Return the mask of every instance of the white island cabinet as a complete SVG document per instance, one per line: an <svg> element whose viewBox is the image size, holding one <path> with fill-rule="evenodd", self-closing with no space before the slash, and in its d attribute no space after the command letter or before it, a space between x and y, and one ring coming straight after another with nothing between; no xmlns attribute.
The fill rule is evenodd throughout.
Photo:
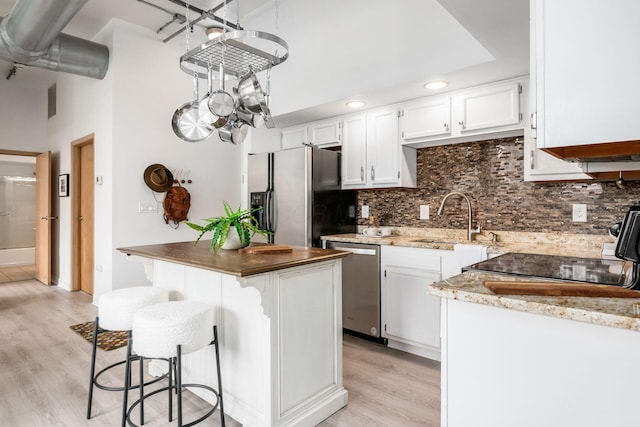
<svg viewBox="0 0 640 427"><path fill-rule="evenodd" d="M172 244L120 249L145 264L146 272L155 286L170 290L170 300L192 300L210 303L214 308L220 339L221 365L225 413L245 426L311 426L316 425L347 404L348 395L342 384L342 347L341 258L346 252L313 248L294 248L293 254L240 255L235 251L224 251L217 255L209 254L207 241L193 248L193 241ZM183 375L185 383L202 383L217 388L214 348L209 347L183 357ZM207 401L213 397L196 389L191 390ZM211 264L217 261L224 266L220 269ZM163 370L165 363L160 363L154 366ZM266 260L271 265L258 265Z"/></svg>
<svg viewBox="0 0 640 427"><path fill-rule="evenodd" d="M640 425L637 407L637 389L640 382L640 319L634 315L633 308L640 300L635 298L607 298L494 295L482 286L483 280L505 280L505 276L480 274L460 275L430 286L431 291L442 298L441 427L511 427L570 426L591 427Z"/></svg>

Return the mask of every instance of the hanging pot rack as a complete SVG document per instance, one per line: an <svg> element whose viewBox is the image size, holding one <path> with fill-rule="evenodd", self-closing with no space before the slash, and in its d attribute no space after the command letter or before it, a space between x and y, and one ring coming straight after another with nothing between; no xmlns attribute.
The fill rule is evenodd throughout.
<svg viewBox="0 0 640 427"><path fill-rule="evenodd" d="M206 78L208 68L212 67L217 68L223 64L226 75L232 75L239 79L251 71L258 73L280 64L288 58L288 45L282 38L269 33L252 30L227 31L215 39L206 42L182 55L180 59L180 68L186 73L190 75L197 73L199 77ZM275 53L271 54L251 44L252 43L268 44Z"/></svg>

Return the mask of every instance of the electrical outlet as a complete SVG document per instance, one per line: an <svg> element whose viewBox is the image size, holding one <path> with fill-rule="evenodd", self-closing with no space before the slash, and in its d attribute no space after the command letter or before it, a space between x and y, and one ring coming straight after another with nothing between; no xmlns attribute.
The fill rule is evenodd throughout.
<svg viewBox="0 0 640 427"><path fill-rule="evenodd" d="M369 218L369 206L367 205L363 205L361 208L361 214L362 218Z"/></svg>
<svg viewBox="0 0 640 427"><path fill-rule="evenodd" d="M420 215L419 219L422 220L428 220L430 216L429 207L429 205L420 205Z"/></svg>
<svg viewBox="0 0 640 427"><path fill-rule="evenodd" d="M573 210L572 214L573 222L587 222L587 205L585 204L573 204Z"/></svg>

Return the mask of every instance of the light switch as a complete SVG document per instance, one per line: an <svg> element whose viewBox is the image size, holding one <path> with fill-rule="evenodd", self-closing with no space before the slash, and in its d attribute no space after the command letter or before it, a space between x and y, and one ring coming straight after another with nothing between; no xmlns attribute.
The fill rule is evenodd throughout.
<svg viewBox="0 0 640 427"><path fill-rule="evenodd" d="M363 205L361 208L361 214L362 218L369 218L369 206L367 205Z"/></svg>

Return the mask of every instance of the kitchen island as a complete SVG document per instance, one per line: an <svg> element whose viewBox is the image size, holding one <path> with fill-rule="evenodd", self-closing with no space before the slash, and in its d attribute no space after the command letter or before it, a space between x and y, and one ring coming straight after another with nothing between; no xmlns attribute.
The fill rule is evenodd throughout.
<svg viewBox="0 0 640 427"><path fill-rule="evenodd" d="M639 422L637 411L637 386L640 382L640 298L603 298L496 295L482 286L485 280L517 280L514 276L475 272L466 272L429 286L429 292L442 298L442 375L441 379L442 395L441 425L445 427L472 426L594 426L636 426Z"/></svg>
<svg viewBox="0 0 640 427"><path fill-rule="evenodd" d="M117 249L143 263L148 277L155 286L170 290L171 300L195 300L209 303L213 306L220 336L221 363L225 413L246 426L311 426L317 424L347 404L348 395L342 384L341 258L348 252L315 248L293 248L292 253L260 254L242 254L237 251L221 251L217 255L209 252L209 242L203 241L194 246L194 241L123 248ZM206 348L183 357L184 382L204 383L215 388L217 383L213 348ZM213 398L195 388L196 393L206 400ZM162 363L151 368L162 369Z"/></svg>

